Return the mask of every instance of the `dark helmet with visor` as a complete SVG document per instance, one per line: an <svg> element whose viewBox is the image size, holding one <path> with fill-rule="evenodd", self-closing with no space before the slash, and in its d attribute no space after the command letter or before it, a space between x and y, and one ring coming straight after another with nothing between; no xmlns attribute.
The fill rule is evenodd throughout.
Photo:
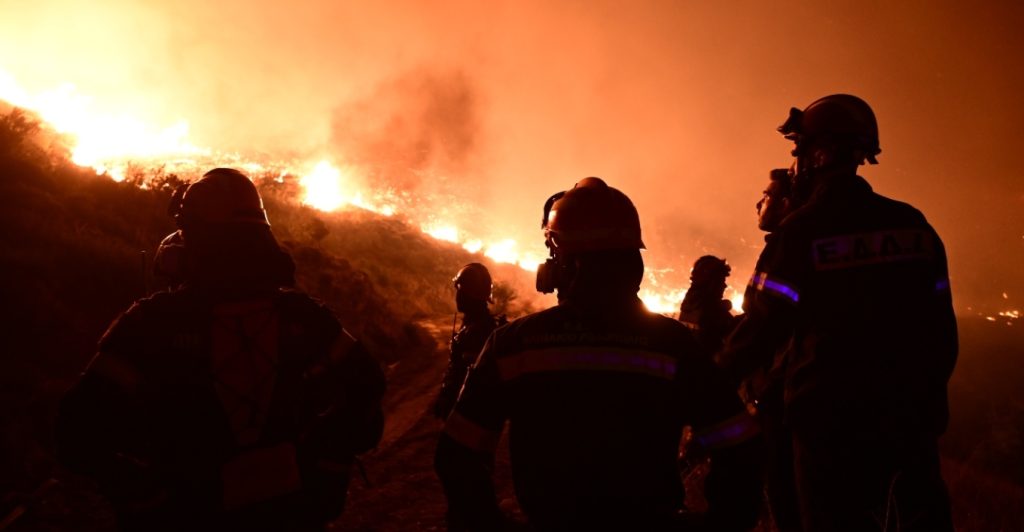
<svg viewBox="0 0 1024 532"><path fill-rule="evenodd" d="M795 156L806 146L831 144L860 150L869 164L877 164L876 156L880 153L878 126L875 116L871 108L864 100L850 94L834 94L818 99L803 109L791 108L788 120L777 129L785 138L796 142Z"/></svg>

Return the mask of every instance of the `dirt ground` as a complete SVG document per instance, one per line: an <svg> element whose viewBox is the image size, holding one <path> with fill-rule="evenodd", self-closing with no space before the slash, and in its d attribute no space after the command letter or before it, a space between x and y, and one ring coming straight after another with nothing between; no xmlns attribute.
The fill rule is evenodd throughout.
<svg viewBox="0 0 1024 532"><path fill-rule="evenodd" d="M451 322L421 322L437 340L438 347L434 356L388 368L389 391L385 401L386 426L382 441L377 449L363 456L361 460L369 483L357 474L353 477L345 513L333 526L333 530L358 531L443 531L446 501L433 467L434 451L443 423L432 415L432 404L438 390L447 361ZM514 515L519 513L512 492L507 456L507 443L504 438L499 448L495 479L502 507Z"/></svg>
<svg viewBox="0 0 1024 532"><path fill-rule="evenodd" d="M367 477L353 476L345 513L333 526L333 530L444 530L445 497L433 470L433 451L443 423L433 417L430 411L434 395L437 391L446 363L446 354L442 348L448 331L434 323L423 323L438 339L438 348L433 355L424 359L395 365L388 371L388 394L385 400L386 425L382 441L377 449L360 458Z"/></svg>

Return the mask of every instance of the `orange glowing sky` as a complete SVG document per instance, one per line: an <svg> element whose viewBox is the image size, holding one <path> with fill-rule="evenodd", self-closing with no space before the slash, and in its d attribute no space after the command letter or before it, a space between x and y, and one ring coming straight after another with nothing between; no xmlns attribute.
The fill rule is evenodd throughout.
<svg viewBox="0 0 1024 532"><path fill-rule="evenodd" d="M790 109L829 93L849 92L865 98L879 114L882 163L863 172L878 191L921 208L946 241L958 308L991 306L991 311L1019 308L1024 289L1024 188L1018 153L1024 142L1024 5L1019 2L685 2L681 1L443 2L227 2L98 0L89 2L0 0L0 67L30 91L43 91L69 81L97 107L166 127L187 121L190 142L197 146L339 161L371 168L375 184L422 195L444 194L483 208L471 221L541 249L538 223L544 198L588 175L599 175L631 196L641 212L650 263L660 268L675 267L683 278L694 258L707 252L727 256L739 278L748 276L761 245L753 210L770 168L789 165L788 144L774 131Z"/></svg>

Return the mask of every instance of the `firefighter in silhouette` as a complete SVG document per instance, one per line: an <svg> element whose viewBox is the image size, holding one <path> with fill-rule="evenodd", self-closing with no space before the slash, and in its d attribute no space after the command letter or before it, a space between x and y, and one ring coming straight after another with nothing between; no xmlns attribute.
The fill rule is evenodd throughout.
<svg viewBox="0 0 1024 532"><path fill-rule="evenodd" d="M725 281L732 270L725 260L709 255L701 256L694 264L690 276L691 284L685 295L680 308L679 321L692 330L695 336L708 353L712 354L721 349L725 338L731 331L737 319L731 314L732 302L724 298L724 292L727 286Z"/></svg>
<svg viewBox="0 0 1024 532"><path fill-rule="evenodd" d="M491 302L492 280L489 272L483 264L471 263L459 270L453 281L456 291L456 303L457 311L463 314L462 324L458 332L453 334L450 346L449 363L443 379L441 389L434 407L435 416L441 419L446 419L454 405L468 370L475 362L487 338L495 328L504 321L502 317L492 317L487 305Z"/></svg>
<svg viewBox="0 0 1024 532"><path fill-rule="evenodd" d="M630 199L598 178L586 178L553 203L545 233L552 256L538 280L540 288L559 291L559 305L495 329L470 373L438 444L435 465L449 500L449 529L498 530L503 525L489 466L506 421L509 426L510 460L517 499L531 526L538 530L746 530L756 523L760 486L756 465L756 427L725 375L718 371L687 328L675 320L647 311L637 296L643 273L639 217ZM690 515L690 528L679 528L683 490L676 458L684 425L693 426L697 440L711 455L712 468L704 488L710 511L699 519Z"/></svg>
<svg viewBox="0 0 1024 532"><path fill-rule="evenodd" d="M770 171L768 183L761 198L755 205L758 218L758 228L770 235L776 230L783 220L797 205L792 198L792 191L793 169L778 168Z"/></svg>
<svg viewBox="0 0 1024 532"><path fill-rule="evenodd" d="M783 410L783 387L786 348L779 349L775 356L745 378L741 384L741 396L755 412L764 436L766 457L764 461L765 489L771 516L779 532L798 532L801 526L793 472L792 437L784 425ZM756 203L759 229L766 232L765 243L770 243L777 228L796 205L791 194L792 170L784 168L770 170L768 183L763 192L762 198ZM757 289L756 284L749 284L745 293L743 301L754 300ZM755 267L755 271L762 271L761 261Z"/></svg>
<svg viewBox="0 0 1024 532"><path fill-rule="evenodd" d="M257 189L245 175L233 169L217 168L187 188L176 217L183 245L184 281L180 288L138 301L112 324L99 342L98 352L81 378L62 400L56 428L58 455L68 468L94 478L117 510L120 528L142 530L319 530L342 512L353 456L376 446L382 432L381 397L385 381L378 365L326 307L292 288L292 262L274 240Z"/></svg>
<svg viewBox="0 0 1024 532"><path fill-rule="evenodd" d="M878 195L856 171L865 161L874 164L879 150L877 122L869 105L855 96L838 94L821 98L803 110L793 109L780 131L795 144L794 195L804 204L779 223L762 253L742 320L718 360L738 379L769 363L777 350L789 345L785 357L785 419L792 432L796 481L804 531L863 530L952 531L949 502L939 469L937 442L948 421L947 384L957 357L958 344L944 249L939 237L920 212L908 205Z"/></svg>

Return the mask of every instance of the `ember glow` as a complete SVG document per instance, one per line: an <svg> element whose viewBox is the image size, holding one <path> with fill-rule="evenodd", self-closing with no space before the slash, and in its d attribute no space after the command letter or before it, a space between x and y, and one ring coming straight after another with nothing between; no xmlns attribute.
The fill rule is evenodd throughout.
<svg viewBox="0 0 1024 532"><path fill-rule="evenodd" d="M1021 314L1020 311L1016 310L1010 310L1008 311L1004 311L999 313L1000 316L1016 319L1019 319Z"/></svg>

